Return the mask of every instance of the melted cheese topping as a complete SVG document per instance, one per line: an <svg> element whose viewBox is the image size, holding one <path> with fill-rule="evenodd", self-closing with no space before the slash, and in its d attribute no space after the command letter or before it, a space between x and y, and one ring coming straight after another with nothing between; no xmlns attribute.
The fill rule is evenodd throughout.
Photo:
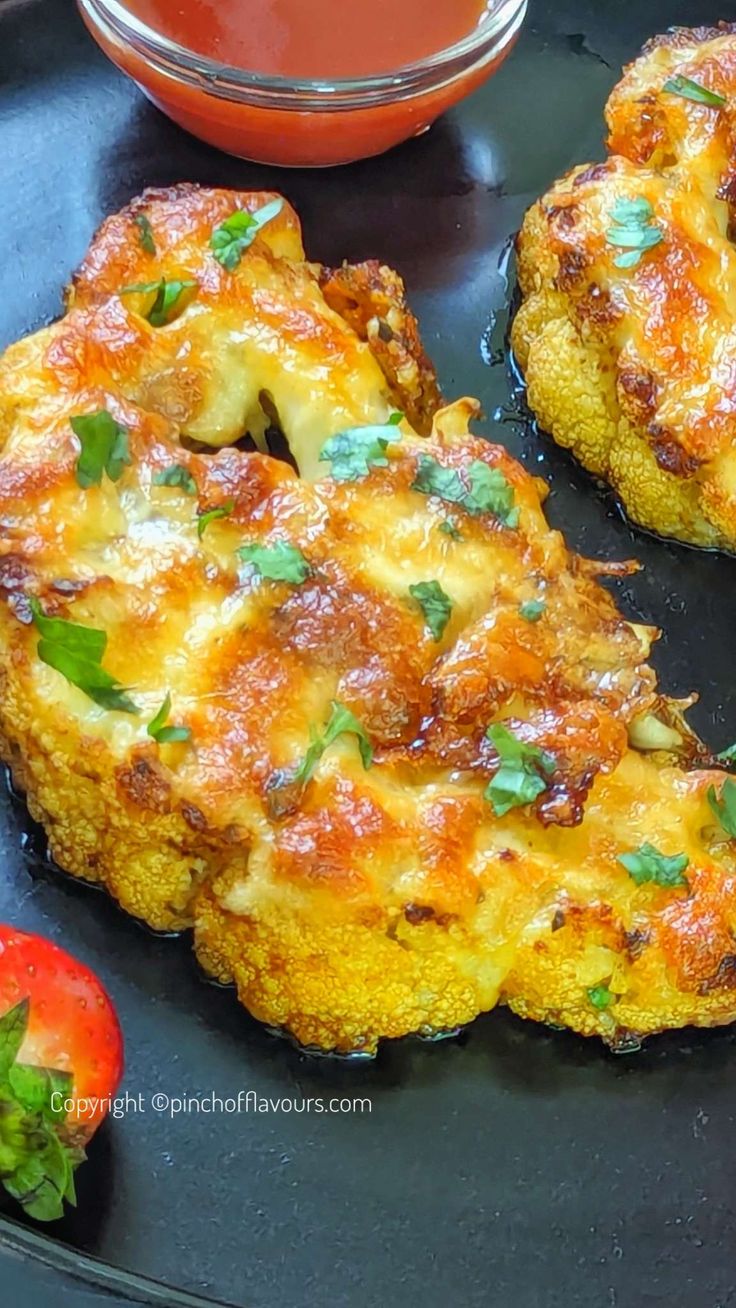
<svg viewBox="0 0 736 1308"><path fill-rule="evenodd" d="M528 214L520 239L520 278L526 301L514 327L514 343L528 378L530 399L542 423L561 444L574 450L584 465L613 484L632 518L645 526L696 544L736 549L736 368L736 253L732 240L736 183L736 27L726 24L716 29L678 29L650 43L613 92L606 109L611 154L606 162L575 170L552 188ZM651 206L647 227L658 231L662 239L628 268L617 263L624 250L610 239L617 204L644 199ZM666 88L679 78L718 96L724 104L704 104Z"/></svg>
<svg viewBox="0 0 736 1308"><path fill-rule="evenodd" d="M194 923L199 958L220 979L236 979L243 1000L260 1017L322 1047L374 1048L379 1036L454 1026L497 1002L615 1040L623 1031L732 1017L725 939L731 927L730 881L736 862L706 803L713 772L685 773L663 752L644 757L629 746L654 721L658 740L685 745L686 731L661 702L647 658L654 631L629 624L594 578L595 567L573 556L543 518L542 487L501 449L469 434L472 400L438 411L428 438L405 421L392 429L384 460L351 481L337 480L319 456L327 437L346 426L383 423L396 406L396 384L361 336L323 297L315 272L303 261L296 220L287 205L228 273L209 250L210 230L237 205L255 210L268 198L183 189L147 204L157 247L148 274L188 274L200 288L171 324L154 329L119 285L144 281L135 217L144 201L107 222L77 278L66 319L9 350L0 364L0 586L6 599L0 623L4 667L0 711L4 749L63 867L106 884L128 910L163 928ZM138 715L105 710L40 659L28 599L34 595L49 614L106 631L105 665L136 701ZM501 763L486 730L494 722L548 755L544 789L534 800L498 818L484 792ZM83 489L75 476L80 446L69 419L103 408L128 432L131 459L119 479ZM465 487L476 462L512 495L519 518L426 494L415 483L426 458ZM689 857L688 890L635 884L617 857L647 842ZM351 711L374 748L374 764L366 770L356 734L343 733L323 751L305 785L297 772L337 701ZM265 390L300 469L258 452L221 446L262 422ZM302 581L269 581L236 553L245 544L299 549L309 568ZM410 587L437 582L450 603L449 621L436 639ZM190 741L157 744L146 728L168 693L172 723L190 728ZM157 480L174 463L187 470L193 493ZM611 1010L596 1008L587 991L604 982L616 992ZM226 504L229 512L198 532L198 516ZM532 622L521 607L532 600L544 605Z"/></svg>

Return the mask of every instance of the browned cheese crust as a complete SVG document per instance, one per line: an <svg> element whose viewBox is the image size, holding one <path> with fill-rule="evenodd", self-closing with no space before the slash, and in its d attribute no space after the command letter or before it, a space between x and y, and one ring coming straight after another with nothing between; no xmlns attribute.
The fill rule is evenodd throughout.
<svg viewBox="0 0 736 1308"><path fill-rule="evenodd" d="M707 788L722 783L672 707L660 698L647 657L655 631L626 622L594 576L603 569L574 556L543 518L543 487L499 448L468 433L473 400L442 409L398 279L384 270L324 273L304 261L298 221L288 204L261 229L232 270L213 257L210 235L236 208L256 212L274 197L181 187L145 195L104 224L72 286L65 318L9 349L0 362L0 556L3 750L62 868L107 887L127 911L160 929L194 928L198 959L261 1019L323 1049L374 1050L380 1037L452 1029L502 1001L520 1013L615 1041L678 1024L728 1022L736 1015L733 882L736 852L707 804ZM106 632L105 667L136 701L138 715L103 708L39 656L33 602L45 613ZM486 728L502 722L520 743L546 751L544 786L532 801L498 816L484 791L502 764ZM119 478L82 487L76 471L81 447L69 419L103 410L128 432L130 460ZM318 457L327 438L346 429L387 423L399 408L407 414L354 481ZM618 859L646 842L690 860L680 885L637 884ZM271 580L235 553L243 545L273 546L300 550L308 570L299 580ZM355 733L338 734L306 776L298 770L336 703L351 711L375 751L368 768ZM150 324L151 292L125 290L163 277L192 282L168 324ZM452 606L444 632L434 634L411 587L437 581ZM245 434L260 442L277 416L299 468L242 445ZM159 742L146 729L168 693L172 722L190 728L190 740ZM155 254L141 247L141 217L149 223ZM497 488L498 501L472 499L481 484ZM160 481L175 464L184 470L183 485ZM198 533L198 514L227 509Z"/></svg>
<svg viewBox="0 0 736 1308"><path fill-rule="evenodd" d="M659 533L698 545L736 550L736 246L736 24L722 24L715 28L677 29L650 42L613 91L606 108L609 156L605 162L575 169L557 183L528 213L518 240L519 278L524 300L513 327L513 344L527 381L529 400L543 427L596 475L610 482L632 520ZM650 206L649 226L662 236L632 267L615 262L626 251L610 239L619 202L644 199ZM676 92L679 78L705 91L707 102Z"/></svg>

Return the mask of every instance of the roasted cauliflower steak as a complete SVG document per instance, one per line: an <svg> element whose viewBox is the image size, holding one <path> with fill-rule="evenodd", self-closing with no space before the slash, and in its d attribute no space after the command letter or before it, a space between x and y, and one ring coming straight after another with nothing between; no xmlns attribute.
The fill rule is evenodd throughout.
<svg viewBox="0 0 736 1308"><path fill-rule="evenodd" d="M197 959L261 1020L320 1050L373 1052L380 1038L451 1031L495 1004L620 1045L671 1025L724 1023L736 1017L736 850L732 784L686 728L681 707L662 698L647 660L655 630L626 621L595 573L625 574L630 565L597 565L572 555L542 514L544 488L502 449L470 433L474 400L443 407L399 278L376 263L331 271L305 262L297 215L278 197L183 187L148 192L102 226L70 290L64 318L8 349L0 362L1 750L63 869L106 887L128 912L161 930L193 929ZM297 468L269 452L285 439Z"/></svg>
<svg viewBox="0 0 736 1308"><path fill-rule="evenodd" d="M649 42L611 94L606 110L609 154L606 161L574 169L529 210L518 238L518 272L523 301L512 327L512 343L526 380L529 403L543 428L597 477L610 483L629 517L644 528L699 546L736 550L736 224L736 23L710 28L676 29Z"/></svg>

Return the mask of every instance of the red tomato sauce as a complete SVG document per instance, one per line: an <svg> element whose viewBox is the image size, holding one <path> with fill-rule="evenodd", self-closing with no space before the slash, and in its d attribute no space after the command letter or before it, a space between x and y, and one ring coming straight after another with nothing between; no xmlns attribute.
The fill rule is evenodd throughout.
<svg viewBox="0 0 736 1308"><path fill-rule="evenodd" d="M296 78L328 79L362 77L385 72L435 54L470 35L488 9L488 0L126 0L126 8L157 32L202 55L252 72Z"/></svg>
<svg viewBox="0 0 736 1308"><path fill-rule="evenodd" d="M210 93L204 78L196 83L183 59L179 76L176 57L149 55L123 21L101 18L106 0L77 0L84 18L105 53L143 88L151 100L180 125L203 140L240 157L282 165L311 166L343 163L379 153L427 129L439 116L490 77L512 48L526 7L520 0L409 0L123 0L129 14L140 18L162 38L172 39L204 60L234 67L238 75L227 82L227 90ZM480 27L487 33L451 76L427 70L414 78L411 92L390 85L379 93L340 89L338 103L331 94L258 87L249 75L334 83L394 72L407 63L426 65L427 58L471 35L489 12L504 21Z"/></svg>

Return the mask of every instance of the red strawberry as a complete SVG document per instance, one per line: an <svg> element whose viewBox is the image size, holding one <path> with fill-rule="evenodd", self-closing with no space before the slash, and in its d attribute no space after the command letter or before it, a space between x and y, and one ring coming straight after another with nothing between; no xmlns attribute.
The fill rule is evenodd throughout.
<svg viewBox="0 0 736 1308"><path fill-rule="evenodd" d="M66 952L46 939L0 925L0 1180L8 1192L21 1203L28 1214L42 1221L61 1217L64 1200L75 1203L73 1171L85 1157L83 1146L104 1119L123 1073L123 1048L121 1030L111 1001L96 975Z"/></svg>

